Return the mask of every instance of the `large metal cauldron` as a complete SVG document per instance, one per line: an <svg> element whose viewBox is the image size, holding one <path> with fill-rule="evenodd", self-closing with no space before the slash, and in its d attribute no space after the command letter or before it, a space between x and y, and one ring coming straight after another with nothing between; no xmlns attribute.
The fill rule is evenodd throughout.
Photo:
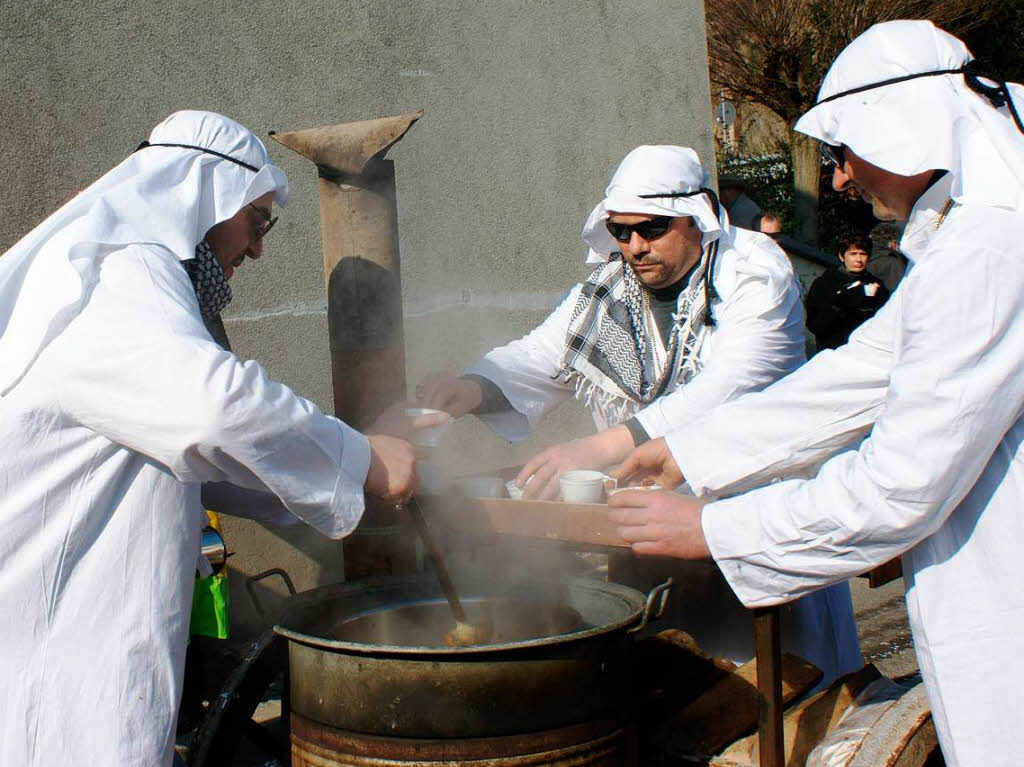
<svg viewBox="0 0 1024 767"><path fill-rule="evenodd" d="M301 721L319 723L341 732L412 739L485 738L549 731L604 719L618 721L629 703L633 665L630 633L641 629L662 610L669 584L663 584L646 595L631 588L591 579L568 582L525 581L495 593L494 587L456 578L471 621L487 615L494 622L491 643L467 647L447 647L442 636L454 624L435 578L430 574L408 577L389 577L322 588L296 596L275 631L289 640L291 710Z"/></svg>

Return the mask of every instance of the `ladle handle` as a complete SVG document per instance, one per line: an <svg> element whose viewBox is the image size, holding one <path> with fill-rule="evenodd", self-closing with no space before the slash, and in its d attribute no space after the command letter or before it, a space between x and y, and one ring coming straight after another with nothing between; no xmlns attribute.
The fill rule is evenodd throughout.
<svg viewBox="0 0 1024 767"><path fill-rule="evenodd" d="M245 587L260 617L266 617L266 612L255 590L255 584L259 581L271 576L276 575L282 578L289 593L293 597L297 594L296 590L289 576L283 569L277 568L272 568L256 575L250 577L245 580Z"/></svg>
<svg viewBox="0 0 1024 767"><path fill-rule="evenodd" d="M451 609L453 616L457 623L467 624L466 615L456 592L448 570L443 558L431 534L416 498L412 497L406 504L406 509L423 543L427 553L435 569L440 584Z"/></svg>
<svg viewBox="0 0 1024 767"><path fill-rule="evenodd" d="M652 588L648 594L639 623L635 626L627 629L627 633L636 633L644 629L652 618L656 619L661 617L665 609L673 581L671 577L664 582Z"/></svg>

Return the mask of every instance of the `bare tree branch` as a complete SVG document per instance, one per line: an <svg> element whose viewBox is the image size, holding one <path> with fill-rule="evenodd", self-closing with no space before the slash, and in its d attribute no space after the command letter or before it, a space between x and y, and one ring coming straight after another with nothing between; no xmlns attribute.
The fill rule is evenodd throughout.
<svg viewBox="0 0 1024 767"><path fill-rule="evenodd" d="M897 19L927 18L957 35L992 18L1001 0L705 0L710 77L713 87L728 94L731 100L758 104L768 108L790 126L815 103L818 88L834 58L853 39L875 23ZM793 173L793 220L797 236L813 244L817 239L817 209L821 168L816 143L801 137L790 138L790 157Z"/></svg>
<svg viewBox="0 0 1024 767"><path fill-rule="evenodd" d="M901 18L927 18L956 34L983 22L992 12L995 0L829 0L706 0L706 15L711 79L714 86L727 91L734 100L763 104L791 124L814 103L817 90L830 64L846 44L874 23Z"/></svg>

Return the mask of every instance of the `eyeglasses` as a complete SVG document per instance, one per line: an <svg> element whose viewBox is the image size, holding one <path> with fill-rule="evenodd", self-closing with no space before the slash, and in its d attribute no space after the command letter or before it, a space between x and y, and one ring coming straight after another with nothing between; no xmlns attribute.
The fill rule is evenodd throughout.
<svg viewBox="0 0 1024 767"><path fill-rule="evenodd" d="M254 239L258 241L262 239L271 230L278 220L278 217L272 217L264 210L256 206L251 202L247 204L258 212L264 218L254 226Z"/></svg>
<svg viewBox="0 0 1024 767"><path fill-rule="evenodd" d="M841 168L845 161L845 145L835 145L820 141L819 146L822 157L826 163L836 167Z"/></svg>
<svg viewBox="0 0 1024 767"><path fill-rule="evenodd" d="M672 225L673 217L669 216L659 216L634 224L629 224L614 222L609 219L606 223L607 230L616 241L628 244L634 231L645 240L654 240L664 235Z"/></svg>

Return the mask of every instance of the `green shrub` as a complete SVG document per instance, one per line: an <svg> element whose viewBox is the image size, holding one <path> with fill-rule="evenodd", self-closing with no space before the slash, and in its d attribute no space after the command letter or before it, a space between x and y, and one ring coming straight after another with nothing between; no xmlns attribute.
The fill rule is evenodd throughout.
<svg viewBox="0 0 1024 767"><path fill-rule="evenodd" d="M789 231L792 214L793 185L791 164L788 155L774 154L745 157L729 152L720 152L717 156L719 176L728 175L742 179L747 187L747 194L765 211L770 211L781 217L785 231ZM818 223L819 239L818 247L824 254L834 254L838 240L848 234L868 232L875 223L870 207L858 197L835 192L831 186L831 173L823 164L820 189Z"/></svg>

